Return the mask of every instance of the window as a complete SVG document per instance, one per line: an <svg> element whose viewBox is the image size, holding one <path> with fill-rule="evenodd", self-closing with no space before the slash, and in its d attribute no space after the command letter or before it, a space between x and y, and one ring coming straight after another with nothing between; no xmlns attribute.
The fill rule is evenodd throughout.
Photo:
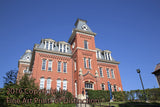
<svg viewBox="0 0 160 107"><path fill-rule="evenodd" d="M50 90L51 88L51 79L49 77L47 80L47 88L45 89Z"/></svg>
<svg viewBox="0 0 160 107"><path fill-rule="evenodd" d="M110 58L110 53L108 53L108 60L112 60Z"/></svg>
<svg viewBox="0 0 160 107"><path fill-rule="evenodd" d="M115 78L114 71L115 70L111 69L111 73L113 80Z"/></svg>
<svg viewBox="0 0 160 107"><path fill-rule="evenodd" d="M75 67L75 72L76 70L76 60L74 63Z"/></svg>
<svg viewBox="0 0 160 107"><path fill-rule="evenodd" d="M67 90L67 80L63 80L63 90Z"/></svg>
<svg viewBox="0 0 160 107"><path fill-rule="evenodd" d="M101 84L102 90L105 90L105 85L103 84Z"/></svg>
<svg viewBox="0 0 160 107"><path fill-rule="evenodd" d="M97 51L97 57L99 60L100 56L100 51Z"/></svg>
<svg viewBox="0 0 160 107"><path fill-rule="evenodd" d="M46 68L46 59L43 59L42 62L42 70L45 70Z"/></svg>
<svg viewBox="0 0 160 107"><path fill-rule="evenodd" d="M63 52L66 52L66 45L64 45Z"/></svg>
<svg viewBox="0 0 160 107"><path fill-rule="evenodd" d="M61 80L57 80L57 90L59 91L61 87Z"/></svg>
<svg viewBox="0 0 160 107"><path fill-rule="evenodd" d="M67 63L65 61L63 64L63 72L66 73L67 71Z"/></svg>
<svg viewBox="0 0 160 107"><path fill-rule="evenodd" d="M105 56L106 61L108 58L106 51L105 54L104 53Z"/></svg>
<svg viewBox="0 0 160 107"><path fill-rule="evenodd" d="M52 71L52 60L49 60L48 63L48 71Z"/></svg>
<svg viewBox="0 0 160 107"><path fill-rule="evenodd" d="M85 88L90 89L94 88L93 87L93 84L91 83L85 83Z"/></svg>
<svg viewBox="0 0 160 107"><path fill-rule="evenodd" d="M50 42L50 50L52 50L52 42Z"/></svg>
<svg viewBox="0 0 160 107"><path fill-rule="evenodd" d="M40 78L40 89L44 89L44 84L45 80L42 76L42 78Z"/></svg>
<svg viewBox="0 0 160 107"><path fill-rule="evenodd" d="M116 93L117 90L116 85L114 85L114 90Z"/></svg>
<svg viewBox="0 0 160 107"><path fill-rule="evenodd" d="M103 74L102 67L99 68L100 72L100 76L103 77Z"/></svg>
<svg viewBox="0 0 160 107"><path fill-rule="evenodd" d="M84 48L87 49L88 49L88 43L85 39L84 41Z"/></svg>
<svg viewBox="0 0 160 107"><path fill-rule="evenodd" d="M77 82L75 82L75 96L77 99Z"/></svg>
<svg viewBox="0 0 160 107"><path fill-rule="evenodd" d="M107 73L107 77L110 78L110 75L109 68L106 68Z"/></svg>
<svg viewBox="0 0 160 107"><path fill-rule="evenodd" d="M62 62L58 61L58 72L61 72L61 63Z"/></svg>
<svg viewBox="0 0 160 107"><path fill-rule="evenodd" d="M121 91L121 87L119 87L119 91Z"/></svg>
<svg viewBox="0 0 160 107"><path fill-rule="evenodd" d="M91 69L91 59L90 58L88 59L89 69Z"/></svg>
<svg viewBox="0 0 160 107"><path fill-rule="evenodd" d="M60 44L60 52L62 52L62 44Z"/></svg>
<svg viewBox="0 0 160 107"><path fill-rule="evenodd" d="M84 58L84 67L87 68L86 62L86 58Z"/></svg>
<svg viewBox="0 0 160 107"><path fill-rule="evenodd" d="M46 49L48 49L48 41L46 41Z"/></svg>

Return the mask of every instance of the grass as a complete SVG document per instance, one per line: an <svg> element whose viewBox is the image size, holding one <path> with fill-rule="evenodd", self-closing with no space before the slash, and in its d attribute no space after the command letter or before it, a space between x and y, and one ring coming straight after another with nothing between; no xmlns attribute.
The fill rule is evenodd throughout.
<svg viewBox="0 0 160 107"><path fill-rule="evenodd" d="M119 107L147 107L145 106L150 107L160 107L160 103L153 103L139 102L102 102L104 103L94 104L94 106L95 107L100 107L101 104L103 106L101 107L105 106L109 106L110 104L110 106ZM93 104L89 104L91 105L91 107L93 106Z"/></svg>

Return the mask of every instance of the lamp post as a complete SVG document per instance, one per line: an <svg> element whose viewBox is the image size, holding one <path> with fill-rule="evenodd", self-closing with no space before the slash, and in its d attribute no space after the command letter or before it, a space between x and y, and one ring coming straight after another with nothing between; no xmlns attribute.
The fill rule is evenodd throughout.
<svg viewBox="0 0 160 107"><path fill-rule="evenodd" d="M141 82L143 90L143 92L145 96L145 101L147 101L146 94L145 92L143 83L140 72L141 72L140 69L138 69L136 70L139 75Z"/></svg>

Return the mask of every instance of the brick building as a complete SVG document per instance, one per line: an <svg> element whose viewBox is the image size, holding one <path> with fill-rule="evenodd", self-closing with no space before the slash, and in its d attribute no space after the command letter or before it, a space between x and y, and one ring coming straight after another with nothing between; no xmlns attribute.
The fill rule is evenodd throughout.
<svg viewBox="0 0 160 107"><path fill-rule="evenodd" d="M51 39L42 39L40 43L34 45L33 51L29 50L26 51L19 61L18 65L19 67L19 71L17 77L18 81L25 73L30 73L28 74L37 80L35 82L39 84L40 89L47 88L45 89L50 89L50 88L59 90L60 88L66 90L70 91L74 96L78 98L83 99L87 97L87 90L108 90L108 86L107 82L109 81L111 85L112 91L122 91L122 85L118 66L119 62L115 61L111 55L111 51L107 50L103 50L96 48L95 43L95 39L96 33L92 32L92 31L85 20L78 19L75 24L75 28L73 30L68 42L61 41L57 42Z"/></svg>

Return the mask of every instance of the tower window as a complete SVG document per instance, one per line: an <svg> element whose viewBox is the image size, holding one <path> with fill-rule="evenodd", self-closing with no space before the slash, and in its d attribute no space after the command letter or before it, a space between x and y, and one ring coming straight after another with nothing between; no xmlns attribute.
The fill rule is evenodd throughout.
<svg viewBox="0 0 160 107"><path fill-rule="evenodd" d="M91 59L90 58L88 59L89 69L91 69Z"/></svg>
<svg viewBox="0 0 160 107"><path fill-rule="evenodd" d="M87 49L88 49L88 43L85 39L84 41L84 48Z"/></svg>
<svg viewBox="0 0 160 107"><path fill-rule="evenodd" d="M90 89L94 88L93 87L93 84L91 83L85 83L85 88Z"/></svg>
<svg viewBox="0 0 160 107"><path fill-rule="evenodd" d="M113 80L115 78L114 71L115 70L111 69L111 73Z"/></svg>

